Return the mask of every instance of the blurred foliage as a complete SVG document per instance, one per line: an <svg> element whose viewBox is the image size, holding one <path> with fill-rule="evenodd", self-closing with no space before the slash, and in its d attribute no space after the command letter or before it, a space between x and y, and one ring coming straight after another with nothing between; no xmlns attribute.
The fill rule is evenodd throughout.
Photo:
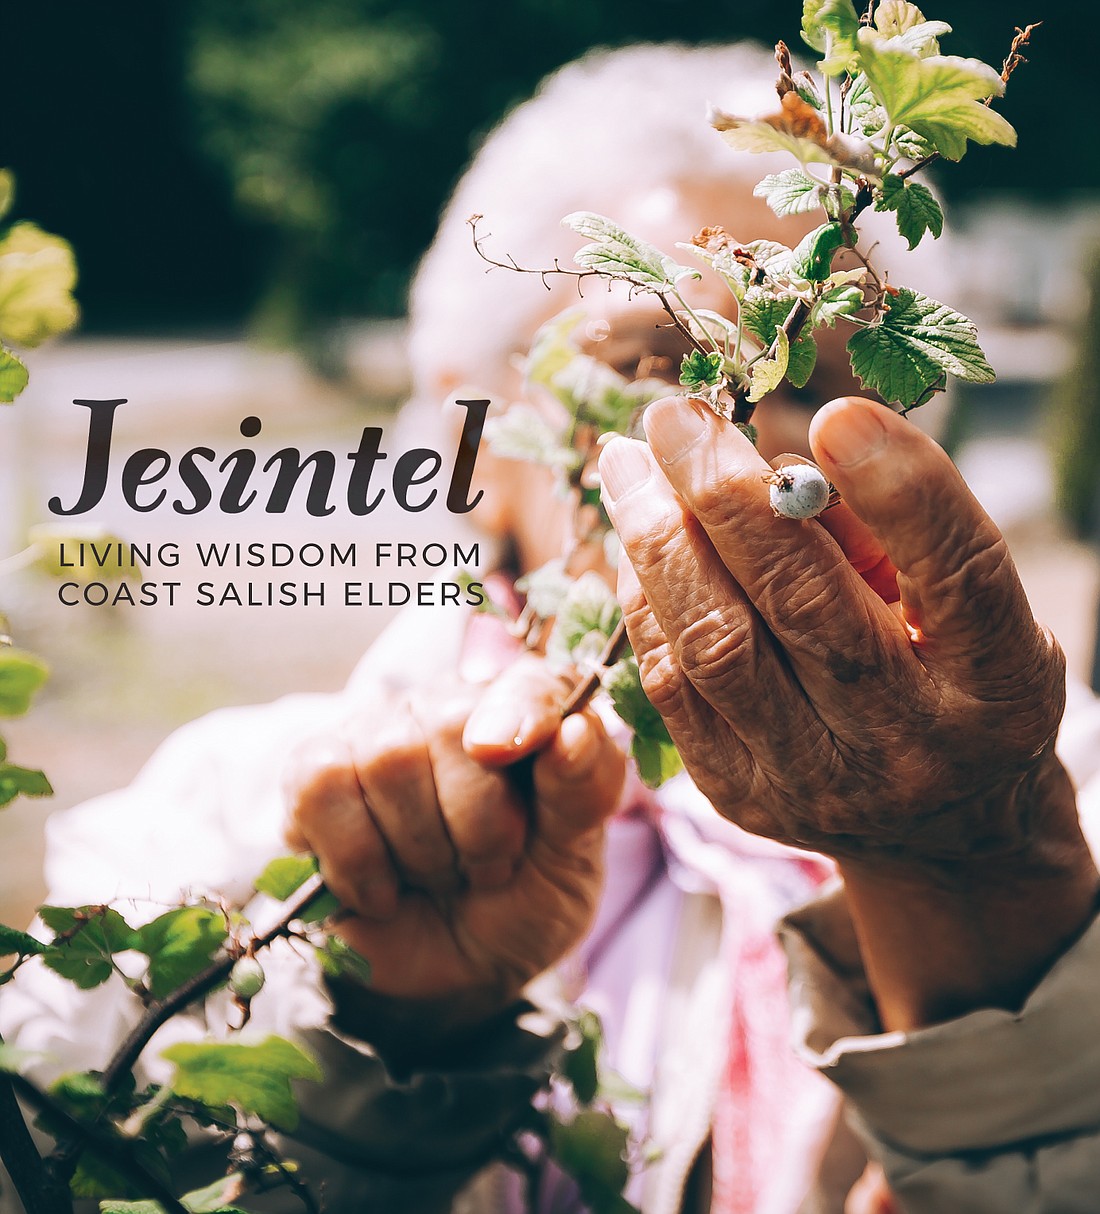
<svg viewBox="0 0 1100 1214"><path fill-rule="evenodd" d="M198 0L190 65L203 146L229 173L239 207L280 232L280 252L266 306L266 328L287 335L302 329L308 317L400 311L407 274L432 234L440 206L482 133L532 89L542 75L594 45L672 38L694 43L763 34L785 25L793 44L799 27L799 0L783 0L778 12L732 4L692 6L672 1L515 0L507 5L488 0L456 5L446 0L258 0ZM952 53L976 54L998 63L1011 38L1013 20L1035 19L1035 12L992 19L988 5L974 1L953 5ZM1012 173L1019 168L984 152L972 152L963 165L972 187L991 169ZM1039 43L1049 77L1057 66L1053 44ZM1026 115L1030 101L1016 94L1010 116Z"/></svg>
<svg viewBox="0 0 1100 1214"><path fill-rule="evenodd" d="M67 235L80 256L85 328L137 329L236 323L259 304L271 330L295 331L308 318L400 312L407 273L431 237L440 205L481 135L546 73L592 46L671 38L694 42L773 36L779 28L796 44L801 0L754 7L732 0L692 6L684 0L472 0L163 0L115 0L109 7L40 1L5 12L8 43L25 49L4 64L9 107L4 160L20 174L19 213ZM1061 117L1074 71L1080 11L1065 0L1030 0L1018 10L979 0L955 0L949 51L999 62L1016 24L1043 19L1029 65L1016 75L1003 109L1021 133L1018 153L974 149L944 181L955 197L995 187L1047 197L1100 187L1100 160L1082 153L1080 126Z"/></svg>
<svg viewBox="0 0 1100 1214"><path fill-rule="evenodd" d="M1089 306L1077 336L1077 351L1068 373L1056 391L1055 450L1058 501L1075 530L1083 537L1100 533L1100 251L1094 251L1088 280L1090 292Z"/></svg>

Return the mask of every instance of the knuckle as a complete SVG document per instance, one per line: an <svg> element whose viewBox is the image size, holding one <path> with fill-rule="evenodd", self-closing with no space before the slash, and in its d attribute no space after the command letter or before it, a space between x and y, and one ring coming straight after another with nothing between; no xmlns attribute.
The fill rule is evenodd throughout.
<svg viewBox="0 0 1100 1214"><path fill-rule="evenodd" d="M680 701L685 681L684 673L679 661L666 641L638 655L640 681L647 697L656 709L663 714L674 709Z"/></svg>
<svg viewBox="0 0 1100 1214"><path fill-rule="evenodd" d="M678 639L677 646L681 666L693 683L702 687L725 684L741 675L753 661L752 625L747 613L740 613L732 618L716 610L712 610L685 626Z"/></svg>

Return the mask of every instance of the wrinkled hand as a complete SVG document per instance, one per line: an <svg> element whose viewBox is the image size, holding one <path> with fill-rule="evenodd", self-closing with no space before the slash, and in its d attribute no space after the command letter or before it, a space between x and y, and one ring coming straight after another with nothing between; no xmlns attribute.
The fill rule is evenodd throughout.
<svg viewBox="0 0 1100 1214"><path fill-rule="evenodd" d="M904 1029L943 1020L980 1006L1018 1007L1054 959L1077 937L1096 907L1097 873L1079 826L1073 789L1052 748L1064 705L1064 660L1057 643L1035 623L1003 539L943 451L905 419L869 401L846 397L823 408L810 427L811 446L844 501L817 520L801 522L773 516L764 479L770 468L737 429L681 398L658 402L644 415L650 445L615 439L601 455L604 496L623 545L619 593L644 684L696 782L720 812L752 831L837 858L858 946L883 1026Z"/></svg>
<svg viewBox="0 0 1100 1214"><path fill-rule="evenodd" d="M835 856L892 856L939 861L1026 849L1048 786L1063 781L1051 749L1064 704L1064 661L1056 642L1036 624L1003 540L945 453L908 421L869 401L845 398L819 411L810 434L815 455L846 503L807 523L773 516L763 476L770 468L738 430L697 405L676 398L650 407L645 418L651 449L622 439L607 446L600 461L605 491L626 558L620 570L620 596L647 693L663 715L690 772L718 810L752 831Z"/></svg>
<svg viewBox="0 0 1100 1214"><path fill-rule="evenodd" d="M602 825L617 803L624 776L624 758L592 711L560 719L565 686L538 658L522 658L485 691L465 686L433 689L402 703L381 703L358 714L335 738L323 739L301 753L291 795L290 844L316 853L324 880L351 913L337 929L372 965L372 991L411 1000L466 999L474 1017L494 1011L516 997L521 987L575 945L588 927L601 889ZM508 766L526 758L525 772Z"/></svg>

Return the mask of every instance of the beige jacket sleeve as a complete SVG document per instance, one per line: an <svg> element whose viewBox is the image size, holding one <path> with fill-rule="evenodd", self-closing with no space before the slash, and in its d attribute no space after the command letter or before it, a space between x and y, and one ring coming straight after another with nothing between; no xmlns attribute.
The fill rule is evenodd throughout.
<svg viewBox="0 0 1100 1214"><path fill-rule="evenodd" d="M916 1032L880 1032L863 975L835 973L812 942L820 941L826 953L834 915L828 897L787 917L780 930L790 960L796 1046L807 1060L840 1087L848 1102L850 1121L872 1157L883 1163L892 1189L907 1214L1094 1214L1100 1207L1100 918L1060 959L1017 1013L987 1008ZM1075 690L1060 741L1062 755L1078 785L1080 810L1095 850L1100 820L1100 704Z"/></svg>

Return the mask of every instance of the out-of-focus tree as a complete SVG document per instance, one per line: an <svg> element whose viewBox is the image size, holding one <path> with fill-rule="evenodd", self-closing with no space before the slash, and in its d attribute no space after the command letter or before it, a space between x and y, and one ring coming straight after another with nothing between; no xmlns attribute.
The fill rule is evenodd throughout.
<svg viewBox="0 0 1100 1214"><path fill-rule="evenodd" d="M722 41L786 30L795 44L801 8L799 0L783 0L776 9L755 11L730 1L696 7L673 0L587 0L363 0L195 0L189 78L197 102L200 140L230 179L240 208L275 231L279 253L260 316L268 335L293 337L332 316L400 312L408 271L431 237L441 203L483 132L532 89L542 75L594 45L613 45L642 40ZM1013 22L1037 19L1044 14L993 15L981 0L964 0L954 6L952 50L997 61L1011 40ZM974 153L961 166L963 183L984 185L987 173L1021 171L990 154ZM1026 117L1035 100L1024 98L1011 108ZM1057 59L1053 39L1034 56ZM1024 72L1022 90L1035 87Z"/></svg>

